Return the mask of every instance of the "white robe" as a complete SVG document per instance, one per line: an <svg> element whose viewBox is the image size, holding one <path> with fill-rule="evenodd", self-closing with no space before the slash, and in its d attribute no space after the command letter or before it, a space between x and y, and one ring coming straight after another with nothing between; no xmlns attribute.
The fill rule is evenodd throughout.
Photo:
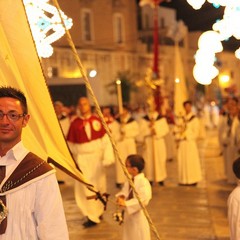
<svg viewBox="0 0 240 240"><path fill-rule="evenodd" d="M136 137L139 133L139 126L138 124L135 120L128 122L129 119L126 119L126 123L120 124L118 121L118 133L116 137L117 144L117 148L119 152L119 155L124 163L128 155L137 153L136 141L135 140ZM123 170L118 160L116 160L116 183L121 184L123 184L126 180ZM120 130L123 134L122 136L120 132Z"/></svg>
<svg viewBox="0 0 240 240"><path fill-rule="evenodd" d="M223 132L226 127L227 121L226 123L227 119L227 114L223 115L220 115L219 117L219 121L217 131L218 129L218 135L219 147L221 152L219 153L224 154L223 139ZM224 170L226 170L226 164L224 160Z"/></svg>
<svg viewBox="0 0 240 240"><path fill-rule="evenodd" d="M64 137L66 137L68 133L68 132L71 122L69 117L65 117L67 118L59 119L59 122L63 133L64 135Z"/></svg>
<svg viewBox="0 0 240 240"><path fill-rule="evenodd" d="M179 183L182 184L190 184L199 182L202 178L202 174L200 161L199 154L197 146L196 141L199 135L199 121L197 117L192 118L193 114L191 113L185 117L185 127L186 127L179 144L178 153L178 167Z"/></svg>
<svg viewBox="0 0 240 240"><path fill-rule="evenodd" d="M106 133L103 138L98 139L88 142L80 144L74 143L69 142L69 146L77 163L79 167L83 173L84 177L98 190L102 193L106 193L107 190L106 175L105 167L114 162L114 156L112 146L109 139ZM75 196L76 202L83 216L87 216L90 220L98 224L100 221L99 217L103 214L104 210L103 204L98 200L97 201L93 199L89 200L88 198L96 195L85 187L81 182L75 181Z"/></svg>
<svg viewBox="0 0 240 240"><path fill-rule="evenodd" d="M133 198L125 201L126 207L124 218L123 229L123 240L150 240L150 228L147 220L139 203L137 198L133 197ZM141 173L134 177L134 185L137 192L144 206L147 206L149 202L152 197L152 193L151 186L149 182L145 177L143 173ZM130 183L126 182L123 187L123 188L116 196L124 195L126 199L129 194L129 184Z"/></svg>
<svg viewBox="0 0 240 240"><path fill-rule="evenodd" d="M140 134L138 137L138 141L143 142L143 155L145 162L145 172L146 176L149 181L154 181L158 182L163 181L167 177L166 164L167 155L165 142L164 138L169 131L169 127L165 117L157 119L158 115L157 113L153 113L154 120L154 129L156 134L154 135L151 134L150 121L146 120L146 118L142 118L139 122L140 130Z"/></svg>
<svg viewBox="0 0 240 240"><path fill-rule="evenodd" d="M55 174L51 174L49 175L37 180L26 186L16 191L11 192L6 195L7 207L9 212L7 219L7 228L5 234L0 235L0 240L40 240L38 239L51 240L55 239L62 240L68 240L69 238L66 220L65 217L62 200ZM23 159L29 151L20 142L4 156L0 159L1 165L6 165L6 179Z"/></svg>
<svg viewBox="0 0 240 240"><path fill-rule="evenodd" d="M231 193L229 196L227 204L228 206L228 218L230 230L230 240L239 240L240 238L240 210L239 212L240 206L240 186L238 185Z"/></svg>
<svg viewBox="0 0 240 240"><path fill-rule="evenodd" d="M165 137L166 148L167 154L167 160L172 160L176 158L176 152L177 152L175 139L174 136L174 125L172 124L168 124L169 128L169 132Z"/></svg>
<svg viewBox="0 0 240 240"><path fill-rule="evenodd" d="M239 137L237 132L238 130L239 124L239 120L237 116L233 118L231 126L227 124L228 120L228 117L225 117L223 122L222 123L220 138L220 142L222 146L225 170L226 175L228 183L236 183L236 178L232 170L232 165L239 155L238 150L238 139Z"/></svg>

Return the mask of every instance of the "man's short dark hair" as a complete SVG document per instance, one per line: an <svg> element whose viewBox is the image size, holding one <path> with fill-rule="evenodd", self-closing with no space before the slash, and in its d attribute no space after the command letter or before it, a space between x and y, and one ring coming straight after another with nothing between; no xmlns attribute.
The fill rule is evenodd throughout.
<svg viewBox="0 0 240 240"><path fill-rule="evenodd" d="M127 162L128 160L129 162L131 166L132 167L136 167L140 173L141 171L142 173L143 168L144 170L145 162L142 156L137 154L131 154L133 155L129 155L127 158Z"/></svg>
<svg viewBox="0 0 240 240"><path fill-rule="evenodd" d="M186 106L188 104L192 105L192 101L188 100L183 102L183 106Z"/></svg>
<svg viewBox="0 0 240 240"><path fill-rule="evenodd" d="M232 167L232 169L235 175L239 180L240 178L240 157L234 161Z"/></svg>
<svg viewBox="0 0 240 240"><path fill-rule="evenodd" d="M27 101L25 95L19 90L15 88L7 86L0 86L0 98L2 98L7 97L16 99L20 101L23 111L23 113L27 114L28 112Z"/></svg>

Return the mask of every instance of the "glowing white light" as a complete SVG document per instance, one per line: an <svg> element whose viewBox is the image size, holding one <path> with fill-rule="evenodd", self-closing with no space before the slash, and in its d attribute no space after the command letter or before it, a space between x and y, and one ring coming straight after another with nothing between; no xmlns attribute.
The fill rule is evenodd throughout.
<svg viewBox="0 0 240 240"><path fill-rule="evenodd" d="M233 36L235 38L240 40L240 29L239 25L240 21L240 0L208 0L208 2L218 7L221 6L225 7L223 19L217 21L212 27L214 31L207 31L201 35L198 42L199 50L196 52L195 59L196 64L193 70L193 74L196 81L202 84L210 84L212 79L216 77L219 73L218 69L213 65L214 63L215 53L223 51L223 47L221 41L226 40ZM192 0L187 0L187 2L195 8L200 1ZM240 60L240 48L235 51L235 56Z"/></svg>
<svg viewBox="0 0 240 240"><path fill-rule="evenodd" d="M200 37L199 36L198 44L199 48L203 48L207 50L207 51L211 51L215 53L220 52L223 50L223 46L222 45L220 36L217 32L213 31L207 31L203 33L202 33Z"/></svg>
<svg viewBox="0 0 240 240"><path fill-rule="evenodd" d="M175 81L175 83L180 83L180 79L178 78L176 78Z"/></svg>
<svg viewBox="0 0 240 240"><path fill-rule="evenodd" d="M196 10L200 9L205 2L207 0L187 0L188 3Z"/></svg>
<svg viewBox="0 0 240 240"><path fill-rule="evenodd" d="M195 65L193 69L193 75L196 81L201 84L203 85L207 85L211 84L213 78L217 76L219 72L217 68L213 66L209 66L207 69L206 66L203 67L199 65Z"/></svg>
<svg viewBox="0 0 240 240"><path fill-rule="evenodd" d="M208 0L208 2L218 6L226 6L229 1L230 0Z"/></svg>
<svg viewBox="0 0 240 240"><path fill-rule="evenodd" d="M61 22L61 19L57 10L54 6L48 4L49 0L23 0L32 33L34 40L36 44L37 51L39 56L45 58L51 56L53 52L52 43L60 38L65 34L65 30ZM65 25L68 30L72 27L72 19L68 18L61 10L60 12L62 17Z"/></svg>
<svg viewBox="0 0 240 240"><path fill-rule="evenodd" d="M235 52L235 54L236 58L240 59L240 48L238 48Z"/></svg>
<svg viewBox="0 0 240 240"><path fill-rule="evenodd" d="M195 55L195 60L196 64L209 65L213 65L215 61L215 54L213 52L209 51L206 49L200 48L202 49L197 50L196 54Z"/></svg>
<svg viewBox="0 0 240 240"><path fill-rule="evenodd" d="M93 78L97 75L97 71L95 70L91 70L89 73L89 77Z"/></svg>
<svg viewBox="0 0 240 240"><path fill-rule="evenodd" d="M230 81L230 77L227 75L221 75L220 78L221 82L226 83Z"/></svg>

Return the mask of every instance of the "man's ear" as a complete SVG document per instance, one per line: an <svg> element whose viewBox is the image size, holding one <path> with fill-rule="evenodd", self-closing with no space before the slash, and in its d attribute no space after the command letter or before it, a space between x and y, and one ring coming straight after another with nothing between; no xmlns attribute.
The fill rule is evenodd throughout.
<svg viewBox="0 0 240 240"><path fill-rule="evenodd" d="M23 122L22 123L23 127L26 127L30 118L30 115L28 114L23 117Z"/></svg>

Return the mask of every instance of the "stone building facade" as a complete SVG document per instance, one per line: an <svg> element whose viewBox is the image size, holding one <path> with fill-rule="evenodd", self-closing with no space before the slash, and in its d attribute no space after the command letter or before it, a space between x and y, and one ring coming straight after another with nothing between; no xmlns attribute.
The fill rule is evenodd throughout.
<svg viewBox="0 0 240 240"><path fill-rule="evenodd" d="M70 30L72 39L84 68L86 75L93 69L97 70L97 75L92 78L88 78L100 105L117 105L117 97L115 91L111 92L107 86L112 84L113 88L119 72L129 72L131 76L131 82L137 82L143 80L146 74L147 69L152 68L153 62L153 40L152 9L148 8L141 9L134 0L73 0L69 1L63 0L59 0L60 7L68 17L73 18L73 26ZM49 58L42 60L43 69L54 100L61 100L68 105L76 103L77 98L82 95L88 95L84 82L66 38L67 37L63 37L54 43L54 54ZM164 83L164 94L170 97L174 95L175 73L175 61L174 40L168 36L169 32L176 22L176 10L160 7L158 11L159 35L159 62L160 76ZM186 83L191 96L194 96L197 84L192 75L192 69L194 65L194 55L197 49L196 38L196 34L189 34L188 32L180 42L181 53L186 79ZM232 68L231 72L235 79L239 79L237 68L239 63L233 59L231 53L227 59L224 52L219 57L222 61L222 68ZM144 103L147 89L140 86L138 90L132 93L130 104L136 107ZM226 62L229 58L230 63Z"/></svg>

